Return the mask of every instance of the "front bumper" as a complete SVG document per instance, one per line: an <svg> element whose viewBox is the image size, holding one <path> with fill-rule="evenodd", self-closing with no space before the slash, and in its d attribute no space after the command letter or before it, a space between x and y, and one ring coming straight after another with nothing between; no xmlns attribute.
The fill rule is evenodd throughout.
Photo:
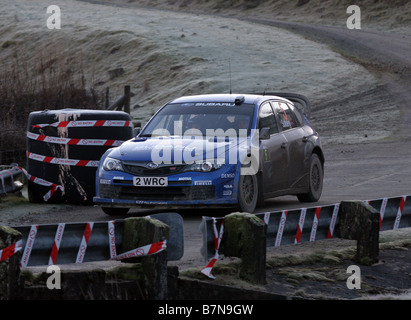
<svg viewBox="0 0 411 320"><path fill-rule="evenodd" d="M238 170L236 165L228 165L216 170L208 173L196 172L189 172L168 176L168 187L139 187L133 186L133 175L122 172L100 170L96 182L97 186L96 195L92 200L97 204L104 207L180 207L184 208L191 207L208 207L213 206L218 207L233 206L237 204L238 200L237 189L238 191Z"/></svg>

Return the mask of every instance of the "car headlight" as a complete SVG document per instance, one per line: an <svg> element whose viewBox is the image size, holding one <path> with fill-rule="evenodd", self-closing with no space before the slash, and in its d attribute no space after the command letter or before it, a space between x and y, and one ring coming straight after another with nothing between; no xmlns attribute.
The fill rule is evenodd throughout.
<svg viewBox="0 0 411 320"><path fill-rule="evenodd" d="M104 160L103 165L103 169L107 171L114 171L112 170L119 171L123 171L123 169L121 161L113 158L108 157Z"/></svg>
<svg viewBox="0 0 411 320"><path fill-rule="evenodd" d="M185 172L187 171L208 172L219 169L223 166L224 162L224 159L206 159L208 160L201 161L197 161L192 164L186 166L184 170Z"/></svg>

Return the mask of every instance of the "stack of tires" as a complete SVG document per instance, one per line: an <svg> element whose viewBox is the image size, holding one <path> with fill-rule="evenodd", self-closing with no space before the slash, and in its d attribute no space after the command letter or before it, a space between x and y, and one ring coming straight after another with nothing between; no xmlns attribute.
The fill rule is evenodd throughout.
<svg viewBox="0 0 411 320"><path fill-rule="evenodd" d="M28 193L30 202L66 203L75 204L92 204L95 193L95 176L99 160L106 150L119 145L123 142L132 138L133 130L130 115L121 111L108 111L77 109L63 109L61 110L49 110L33 112L29 114L27 137L27 157Z"/></svg>

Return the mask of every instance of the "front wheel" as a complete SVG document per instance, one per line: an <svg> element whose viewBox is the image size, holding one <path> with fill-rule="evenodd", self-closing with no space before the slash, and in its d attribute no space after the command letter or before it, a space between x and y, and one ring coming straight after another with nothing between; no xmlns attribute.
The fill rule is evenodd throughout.
<svg viewBox="0 0 411 320"><path fill-rule="evenodd" d="M313 154L310 159L309 180L309 189L308 193L304 194L297 195L299 201L304 202L317 202L320 198L322 193L323 183L323 167L319 158L317 154Z"/></svg>
<svg viewBox="0 0 411 320"><path fill-rule="evenodd" d="M238 198L240 210L244 212L253 213L257 205L258 197L258 180L256 175L240 175L239 184Z"/></svg>

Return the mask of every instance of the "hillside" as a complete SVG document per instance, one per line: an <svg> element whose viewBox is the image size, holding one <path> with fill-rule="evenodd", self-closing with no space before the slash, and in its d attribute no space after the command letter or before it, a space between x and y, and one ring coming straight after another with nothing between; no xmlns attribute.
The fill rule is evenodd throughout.
<svg viewBox="0 0 411 320"><path fill-rule="evenodd" d="M252 2L222 1L156 1L160 10L140 7L152 3L148 1L105 0L107 5L102 5L100 1L56 1L52 4L60 6L62 14L61 30L49 30L46 25L48 0L4 0L6 5L0 7L0 56L5 74L15 72L24 72L30 77L43 77L59 66L63 72L78 77L89 90L105 92L106 86L110 88L110 103L122 94L124 85L130 85L134 95L131 102L133 118L144 122L163 104L175 97L191 94L229 92L231 83L233 92L292 91L307 95L313 101L314 121L318 121L325 141L341 141L344 133L357 142L366 136L367 140L383 138L390 135L392 123L399 115L397 107L391 104L375 108L372 116L357 118L359 122L346 133L343 125L347 114L359 107L349 99L359 95L372 96L381 91L374 76L360 66L349 61L326 47L284 30L217 15L191 14L174 11L181 8L209 13L240 14L270 16L270 12L276 12L276 17L286 13L298 18L303 9L307 14L304 19L317 12L316 1L312 0L301 6L283 1L262 1L257 7L245 9ZM346 104L343 109L336 106L324 107L331 101L337 101L345 98ZM322 119L328 119L328 128L322 125ZM339 7L343 8L345 2L335 0ZM409 2L400 7L408 10ZM381 117L388 121L377 121Z"/></svg>

